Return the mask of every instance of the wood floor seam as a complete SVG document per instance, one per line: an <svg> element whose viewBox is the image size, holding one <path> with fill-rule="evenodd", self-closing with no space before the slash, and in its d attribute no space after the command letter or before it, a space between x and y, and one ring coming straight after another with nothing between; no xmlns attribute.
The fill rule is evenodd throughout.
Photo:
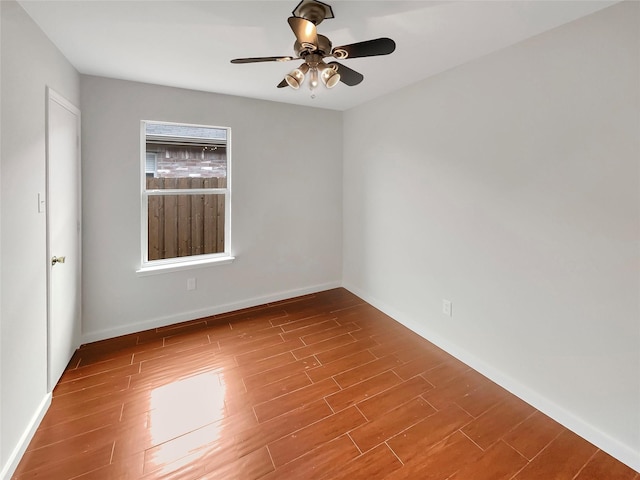
<svg viewBox="0 0 640 480"><path fill-rule="evenodd" d="M598 454L599 450L596 450L589 459L576 473L572 479L573 480L574 480L579 477L581 473L586 467L589 462Z"/></svg>

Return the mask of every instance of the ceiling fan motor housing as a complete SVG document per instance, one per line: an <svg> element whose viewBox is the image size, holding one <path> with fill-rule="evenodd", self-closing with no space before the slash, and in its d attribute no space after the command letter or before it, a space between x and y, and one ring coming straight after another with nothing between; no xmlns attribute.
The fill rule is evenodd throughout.
<svg viewBox="0 0 640 480"><path fill-rule="evenodd" d="M303 43L296 41L294 45L294 50L300 58L305 58L308 54L313 53L320 54L325 56L330 54L332 49L332 44L330 40L325 36L317 34L317 42L318 44L316 49L316 45Z"/></svg>

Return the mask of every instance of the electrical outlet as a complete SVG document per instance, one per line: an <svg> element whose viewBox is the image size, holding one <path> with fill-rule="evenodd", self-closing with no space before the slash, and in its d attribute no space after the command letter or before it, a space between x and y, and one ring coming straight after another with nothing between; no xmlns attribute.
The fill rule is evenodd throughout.
<svg viewBox="0 0 640 480"><path fill-rule="evenodd" d="M187 290L196 290L196 278L188 278L187 281Z"/></svg>
<svg viewBox="0 0 640 480"><path fill-rule="evenodd" d="M452 316L452 302L448 300L444 299L442 301L442 313L450 317Z"/></svg>

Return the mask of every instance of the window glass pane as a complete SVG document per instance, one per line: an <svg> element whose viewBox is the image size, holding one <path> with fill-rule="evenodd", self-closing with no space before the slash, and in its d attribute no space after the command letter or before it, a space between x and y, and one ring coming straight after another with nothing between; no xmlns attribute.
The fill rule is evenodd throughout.
<svg viewBox="0 0 640 480"><path fill-rule="evenodd" d="M155 178L217 178L226 180L227 174L227 149L225 145L171 145L146 142L147 155L154 154L156 158ZM160 185L155 188L195 188L193 187L169 187Z"/></svg>
<svg viewBox="0 0 640 480"><path fill-rule="evenodd" d="M148 200L148 261L196 255L225 252L225 235L224 231L225 221L225 194L185 194L183 195L149 195Z"/></svg>

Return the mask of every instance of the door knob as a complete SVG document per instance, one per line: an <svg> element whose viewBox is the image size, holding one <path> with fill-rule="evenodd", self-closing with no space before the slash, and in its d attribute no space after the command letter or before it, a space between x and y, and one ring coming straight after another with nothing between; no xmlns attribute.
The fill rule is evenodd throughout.
<svg viewBox="0 0 640 480"><path fill-rule="evenodd" d="M57 263L65 263L66 258L65 256L61 256L59 257L53 256L51 260L51 262L52 266L56 264Z"/></svg>

